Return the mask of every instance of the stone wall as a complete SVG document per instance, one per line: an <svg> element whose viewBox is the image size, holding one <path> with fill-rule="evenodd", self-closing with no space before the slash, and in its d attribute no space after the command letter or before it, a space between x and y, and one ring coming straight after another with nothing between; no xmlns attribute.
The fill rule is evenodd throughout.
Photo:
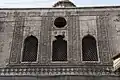
<svg viewBox="0 0 120 80"><path fill-rule="evenodd" d="M15 9L7 10L0 10L0 67L2 68L6 67L9 68L16 67L20 69L21 67L24 68L31 66L37 66L38 68L44 65L45 66L57 66L68 66L66 67L73 66L87 66L86 69L90 66L95 66L95 69L97 69L96 65L97 66L102 65L104 70L108 70L113 71L111 70L112 66L112 58L115 54L119 53L119 16L117 16L119 11L119 9L110 9L112 8L104 9L78 9L80 8L72 9L61 9L52 8L48 9L32 9L26 10L28 9L23 9L13 10ZM52 44L51 44L54 39L52 38L55 36L54 32L56 32L60 34L65 31L66 40L68 41L68 52L67 50L68 61L66 62L57 62L53 63L51 58L52 56ZM82 61L82 38L88 34L94 36L97 42L97 52L99 59L100 60L96 61L86 62ZM23 49L24 41L26 37L32 35L38 38L38 55L37 60L35 63L27 62L28 63L21 62ZM59 29L55 27L54 22L54 20L58 17L63 17L67 20L67 25L63 28ZM3 74L7 72L3 68ZM102 80L102 79L103 78L99 79Z"/></svg>

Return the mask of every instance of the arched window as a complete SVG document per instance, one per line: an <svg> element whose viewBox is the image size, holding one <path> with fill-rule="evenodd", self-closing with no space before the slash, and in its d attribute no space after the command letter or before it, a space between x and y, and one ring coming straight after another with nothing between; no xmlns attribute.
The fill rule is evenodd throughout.
<svg viewBox="0 0 120 80"><path fill-rule="evenodd" d="M53 41L53 49L52 47L53 52L52 57L52 61L67 61L67 41L63 40L64 36L60 35L54 37L56 37L56 39L57 40Z"/></svg>
<svg viewBox="0 0 120 80"><path fill-rule="evenodd" d="M37 59L37 53L38 43L38 39L35 37L31 35L32 36L27 37L24 42L24 46L23 53L22 62L35 62Z"/></svg>
<svg viewBox="0 0 120 80"><path fill-rule="evenodd" d="M93 36L89 35L85 36L82 40L82 55L83 61L98 61L97 49L96 42L95 38Z"/></svg>

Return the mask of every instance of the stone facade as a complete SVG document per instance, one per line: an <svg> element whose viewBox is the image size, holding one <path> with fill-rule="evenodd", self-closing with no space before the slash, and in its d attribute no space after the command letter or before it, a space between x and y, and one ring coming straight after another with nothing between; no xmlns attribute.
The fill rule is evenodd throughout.
<svg viewBox="0 0 120 80"><path fill-rule="evenodd" d="M84 8L41 8L35 9L37 8L21 9L0 9L0 76L1 74L0 80L54 80L119 80L120 72L118 71L113 72L113 67L112 58L115 54L120 53L120 34L119 36L120 29L119 24L120 26L120 17L119 15L120 7L88 7ZM68 43L67 48L67 61L65 62L53 62L52 59L52 41L54 40L54 36L59 35L61 34L65 34L65 39ZM89 34L95 37L97 43L97 47L98 61L83 61L82 58L82 40L85 35ZM26 37L31 35L35 36L38 40L37 62L22 62L22 57L24 41ZM58 17L63 17L65 18L67 23L65 27L63 28L57 28L54 24L54 20Z"/></svg>

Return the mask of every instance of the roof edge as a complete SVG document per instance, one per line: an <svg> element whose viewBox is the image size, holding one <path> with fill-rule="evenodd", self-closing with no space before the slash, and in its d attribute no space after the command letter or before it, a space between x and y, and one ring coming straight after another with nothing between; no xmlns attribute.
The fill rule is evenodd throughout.
<svg viewBox="0 0 120 80"><path fill-rule="evenodd" d="M63 7L62 8L60 7L61 8L57 7L43 8L0 8L0 10L27 10L25 9L30 10L36 9L34 10L39 9L96 9L109 8L120 8L120 6L94 6L92 7Z"/></svg>

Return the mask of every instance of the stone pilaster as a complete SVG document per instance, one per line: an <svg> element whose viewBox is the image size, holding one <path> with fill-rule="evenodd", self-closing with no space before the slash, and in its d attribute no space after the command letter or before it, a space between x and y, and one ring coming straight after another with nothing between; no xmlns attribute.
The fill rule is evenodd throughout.
<svg viewBox="0 0 120 80"><path fill-rule="evenodd" d="M22 40L23 36L24 24L25 19L24 21L24 17L20 16L19 17L20 13L16 12L14 14L15 22L13 36L11 49L10 56L10 64L14 64L19 63L20 58L19 60L20 57L22 45L22 42L23 38Z"/></svg>
<svg viewBox="0 0 120 80"><path fill-rule="evenodd" d="M109 19L108 16L104 15L103 16L99 16L99 18L97 18L97 33L98 43L98 47L99 51L100 59L102 62L103 63L110 63L108 62L110 53L109 40L108 31L109 25L109 21L108 23Z"/></svg>

